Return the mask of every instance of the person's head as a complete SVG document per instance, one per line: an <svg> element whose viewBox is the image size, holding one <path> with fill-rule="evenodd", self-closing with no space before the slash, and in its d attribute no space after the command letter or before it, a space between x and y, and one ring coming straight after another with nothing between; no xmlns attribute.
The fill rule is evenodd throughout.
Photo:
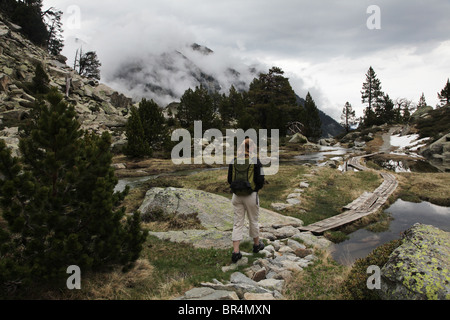
<svg viewBox="0 0 450 320"><path fill-rule="evenodd" d="M241 145L238 150L238 157L252 158L256 156L256 146L252 139L248 138L246 138Z"/></svg>

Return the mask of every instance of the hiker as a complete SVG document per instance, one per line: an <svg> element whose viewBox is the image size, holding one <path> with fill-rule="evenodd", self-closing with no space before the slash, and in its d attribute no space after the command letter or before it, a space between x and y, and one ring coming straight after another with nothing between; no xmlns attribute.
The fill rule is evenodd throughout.
<svg viewBox="0 0 450 320"><path fill-rule="evenodd" d="M259 197L258 192L263 188L264 182L264 177L261 163L257 156L255 143L250 139L247 138L239 149L238 154L233 163L229 165L228 178L228 182L233 193L232 203L234 207L234 224L232 236L233 245L232 262L235 263L243 257L240 251L240 243L243 239L243 235L245 216L246 211L249 221L249 233L254 242L253 251L255 254L264 249L264 245L259 236ZM240 164L237 159L245 160L245 164Z"/></svg>

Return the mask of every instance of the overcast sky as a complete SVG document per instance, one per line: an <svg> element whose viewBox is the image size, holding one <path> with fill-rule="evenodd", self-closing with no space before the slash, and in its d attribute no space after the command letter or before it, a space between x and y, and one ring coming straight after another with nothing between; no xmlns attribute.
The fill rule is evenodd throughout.
<svg viewBox="0 0 450 320"><path fill-rule="evenodd" d="M96 50L103 64L102 74L112 70L119 61L142 52L161 53L195 42L208 47L227 59L250 63L258 62L268 67L277 66L284 70L297 94L303 97L310 91L320 109L338 120L345 102L350 102L360 117L364 107L361 102L361 90L368 68L372 66L381 81L383 89L392 99L405 98L417 103L423 91L429 105L434 106L438 103L437 92L441 90L450 76L450 0L382 0L378 1L356 0L323 0L317 1L295 0L220 0L132 0L128 1L108 0L44 0L44 8L53 6L63 11L66 46L62 53L69 58L68 65L72 62L76 48L82 43L86 50ZM367 12L370 5L376 5L380 10L379 19L375 11ZM368 29L368 19L370 24L382 29ZM73 42L75 38L81 39L78 43Z"/></svg>

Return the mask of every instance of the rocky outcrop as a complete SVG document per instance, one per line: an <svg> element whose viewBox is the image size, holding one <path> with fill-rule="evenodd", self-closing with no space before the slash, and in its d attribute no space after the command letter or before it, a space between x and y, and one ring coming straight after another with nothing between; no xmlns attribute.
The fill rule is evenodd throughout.
<svg viewBox="0 0 450 320"><path fill-rule="evenodd" d="M440 139L430 145L420 152L421 154L428 159L430 163L442 171L446 172L450 172L450 132Z"/></svg>
<svg viewBox="0 0 450 320"><path fill-rule="evenodd" d="M95 132L99 134L105 131L111 132L113 143L120 141L125 138L122 132L126 122L126 116L133 101L105 85L91 79L84 78L79 75L70 67L65 64L66 57L58 56L52 56L42 49L34 45L15 30L11 26L0 14L0 125L7 128L18 127L23 119L27 118L36 99L27 91L27 85L32 82L37 64L41 63L50 79L50 85L57 88L61 93L66 96L66 100L74 106L83 129ZM6 142L13 150L17 151L16 144Z"/></svg>
<svg viewBox="0 0 450 320"><path fill-rule="evenodd" d="M450 234L432 226L417 224L404 233L403 238L403 244L399 247L390 255L389 260L381 270L381 295L383 299L392 300L427 300L431 299L450 300Z"/></svg>
<svg viewBox="0 0 450 320"><path fill-rule="evenodd" d="M299 133L295 133L289 141L289 143L305 144L309 143L308 139L303 135Z"/></svg>

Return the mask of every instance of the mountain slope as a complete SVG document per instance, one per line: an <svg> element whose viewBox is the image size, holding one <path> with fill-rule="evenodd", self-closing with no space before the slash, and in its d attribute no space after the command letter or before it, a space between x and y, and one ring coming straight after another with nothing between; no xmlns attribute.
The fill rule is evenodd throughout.
<svg viewBox="0 0 450 320"><path fill-rule="evenodd" d="M11 23L0 14L0 135L15 152L18 148L18 128L22 121L29 117L36 98L28 88L35 74L36 65L41 63L49 78L49 85L58 89L74 107L82 128L100 134L105 131L111 132L113 144L124 140L123 130L125 126L128 110L132 104L131 99L105 85L79 75L70 67L65 64L66 58L62 56L53 56L33 44L20 34L20 27L15 26L11 27Z"/></svg>

